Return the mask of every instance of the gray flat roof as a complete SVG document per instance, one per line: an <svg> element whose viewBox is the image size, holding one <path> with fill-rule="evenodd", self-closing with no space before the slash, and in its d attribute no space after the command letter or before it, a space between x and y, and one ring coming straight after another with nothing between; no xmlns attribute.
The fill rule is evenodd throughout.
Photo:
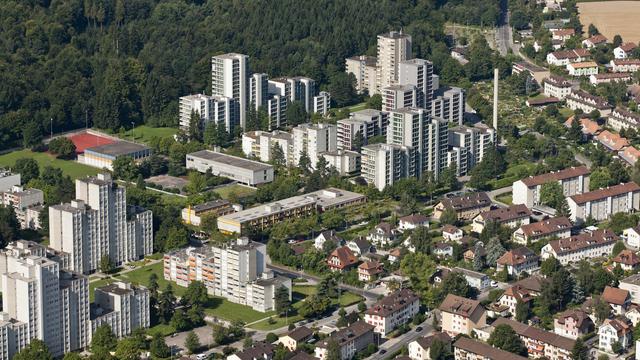
<svg viewBox="0 0 640 360"><path fill-rule="evenodd" d="M271 165L256 161L246 159L221 153L208 150L203 150L188 154L187 157L191 157L198 158L206 160L240 168L252 170L254 171L265 170L273 168Z"/></svg>
<svg viewBox="0 0 640 360"><path fill-rule="evenodd" d="M85 150L106 155L116 156L120 156L138 152L150 149L147 146L126 141L117 141L117 142L109 144L88 148Z"/></svg>

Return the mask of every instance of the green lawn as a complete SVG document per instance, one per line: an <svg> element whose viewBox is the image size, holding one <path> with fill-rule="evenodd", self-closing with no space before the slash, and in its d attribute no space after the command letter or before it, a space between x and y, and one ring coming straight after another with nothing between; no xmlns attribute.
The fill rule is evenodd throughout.
<svg viewBox="0 0 640 360"><path fill-rule="evenodd" d="M569 117L573 115L575 111L568 108L563 107L558 109L560 114L562 115L565 120Z"/></svg>
<svg viewBox="0 0 640 360"><path fill-rule="evenodd" d="M211 297L210 301L205 310L205 314L231 321L239 320L245 323L250 323L274 315L274 312L268 312L264 313L256 311L247 306L234 303L219 297Z"/></svg>
<svg viewBox="0 0 640 360"><path fill-rule="evenodd" d="M95 168L70 160L64 160L58 159L47 153L34 152L27 149L18 151L14 151L0 156L0 167L13 167L16 161L21 158L32 158L38 162L41 170L47 165L61 169L64 175L68 175L73 179L84 177L89 175L93 175L97 174L99 169Z"/></svg>
<svg viewBox="0 0 640 360"><path fill-rule="evenodd" d="M174 294L179 297L183 295L185 291L185 288L164 279L163 272L163 261L155 264L142 267L132 271L119 275L115 275L116 278L128 281L132 283L141 285L148 286L149 282L149 276L153 273L157 274L158 280L159 290L163 291L169 283L170 285L171 283Z"/></svg>
<svg viewBox="0 0 640 360"><path fill-rule="evenodd" d="M512 193L506 193L508 194L503 194L499 196L496 197L496 201L497 200L505 204L510 205L512 204Z"/></svg>
<svg viewBox="0 0 640 360"><path fill-rule="evenodd" d="M224 199L229 199L230 195L233 194L239 198L247 197L255 193L256 190L248 187L237 184L233 184L235 185L226 186L218 188L212 191L217 193Z"/></svg>
<svg viewBox="0 0 640 360"><path fill-rule="evenodd" d="M123 134L116 134L121 138L127 140L132 140L132 134L134 141L139 142L148 143L153 137L157 137L162 138L171 137L176 134L178 130L177 128L163 127L159 127L157 128L144 125L140 125L133 129L133 135L131 130L129 129Z"/></svg>
<svg viewBox="0 0 640 360"><path fill-rule="evenodd" d="M168 324L158 324L146 330L146 333L152 336L158 332L164 336L167 336L176 332L175 328L172 326Z"/></svg>

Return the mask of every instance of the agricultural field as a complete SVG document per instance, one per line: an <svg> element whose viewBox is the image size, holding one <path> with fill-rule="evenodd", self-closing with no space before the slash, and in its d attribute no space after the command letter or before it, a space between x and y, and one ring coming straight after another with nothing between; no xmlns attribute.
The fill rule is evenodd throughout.
<svg viewBox="0 0 640 360"><path fill-rule="evenodd" d="M595 25L601 33L611 41L615 35L620 35L625 42L633 42L638 43L640 40L640 22L638 22L640 11L640 2L636 1L589 1L577 3L580 21L583 25L585 33L589 24Z"/></svg>
<svg viewBox="0 0 640 360"><path fill-rule="evenodd" d="M17 151L13 151L6 154L0 155L0 167L12 167L19 158L32 158L38 162L41 170L46 166L50 166L61 169L64 175L68 175L73 179L81 178L89 175L93 175L97 174L99 169L95 168L70 160L66 160L58 159L54 156L45 152L34 152L27 149Z"/></svg>

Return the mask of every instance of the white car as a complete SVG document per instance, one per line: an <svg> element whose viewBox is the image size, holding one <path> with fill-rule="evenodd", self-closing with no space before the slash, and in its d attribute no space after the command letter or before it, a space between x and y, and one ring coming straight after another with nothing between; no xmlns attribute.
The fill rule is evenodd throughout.
<svg viewBox="0 0 640 360"><path fill-rule="evenodd" d="M207 357L207 355L203 353L204 354L197 354L196 356L196 360L205 360Z"/></svg>
<svg viewBox="0 0 640 360"><path fill-rule="evenodd" d="M496 287L498 286L498 282L494 280L495 281L491 281L491 287Z"/></svg>

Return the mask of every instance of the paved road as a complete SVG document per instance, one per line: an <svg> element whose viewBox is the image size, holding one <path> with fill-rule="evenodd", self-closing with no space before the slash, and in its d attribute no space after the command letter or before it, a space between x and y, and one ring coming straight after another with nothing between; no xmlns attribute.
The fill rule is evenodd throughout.
<svg viewBox="0 0 640 360"><path fill-rule="evenodd" d="M397 337L385 341L379 345L379 351L367 358L373 360L381 360L385 359L406 345L420 337L430 335L434 329L430 324L432 324L432 315L429 315L425 321L417 326L422 327L422 330L418 332L413 329L406 333ZM380 350L384 349L386 351L384 354L380 354Z"/></svg>
<svg viewBox="0 0 640 360"><path fill-rule="evenodd" d="M504 9L504 18L501 25L496 30L496 44L500 55L504 56L508 54L508 50L512 47L513 43L512 38L512 30L509 24L509 12Z"/></svg>
<svg viewBox="0 0 640 360"><path fill-rule="evenodd" d="M512 186L508 186L490 191L487 193L492 202L500 207L507 207L508 205L501 202L495 199L498 197L498 196L512 192Z"/></svg>

